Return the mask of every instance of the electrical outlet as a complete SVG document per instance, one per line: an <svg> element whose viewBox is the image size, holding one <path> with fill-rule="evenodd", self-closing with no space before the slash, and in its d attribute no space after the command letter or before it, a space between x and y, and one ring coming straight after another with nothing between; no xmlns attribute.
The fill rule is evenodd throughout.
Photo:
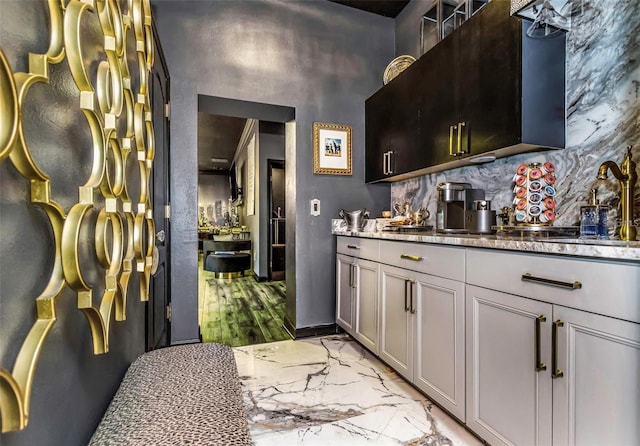
<svg viewBox="0 0 640 446"><path fill-rule="evenodd" d="M310 200L310 215L313 216L319 216L320 214L320 200L318 199L314 199Z"/></svg>

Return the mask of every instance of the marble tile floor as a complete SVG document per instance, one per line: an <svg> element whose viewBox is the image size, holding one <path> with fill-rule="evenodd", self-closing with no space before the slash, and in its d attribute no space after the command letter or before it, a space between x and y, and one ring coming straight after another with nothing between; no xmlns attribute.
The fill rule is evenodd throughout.
<svg viewBox="0 0 640 446"><path fill-rule="evenodd" d="M483 444L465 429L347 335L334 335L293 341L291 340L234 348L235 355L253 440L255 446L324 445L410 445L414 446L469 445Z"/></svg>

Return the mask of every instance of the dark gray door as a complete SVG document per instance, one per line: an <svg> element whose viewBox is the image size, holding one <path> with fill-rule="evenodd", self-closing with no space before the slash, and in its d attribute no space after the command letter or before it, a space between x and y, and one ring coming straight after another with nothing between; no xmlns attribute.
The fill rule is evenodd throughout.
<svg viewBox="0 0 640 446"><path fill-rule="evenodd" d="M147 305L146 318L147 350L151 350L169 345L170 341L170 275L169 268L170 242L169 173L169 74L154 26L154 33L156 49L156 60L152 71L151 86L151 97L156 150L150 191L154 216L156 234L155 243L157 249L158 259L157 269L151 278L150 299Z"/></svg>

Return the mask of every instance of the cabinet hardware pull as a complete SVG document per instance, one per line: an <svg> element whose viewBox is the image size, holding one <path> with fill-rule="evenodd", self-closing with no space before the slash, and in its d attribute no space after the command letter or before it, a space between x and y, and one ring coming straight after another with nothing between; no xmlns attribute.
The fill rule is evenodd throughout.
<svg viewBox="0 0 640 446"><path fill-rule="evenodd" d="M388 174L390 175L394 173L392 167L392 160L393 150L390 150L388 153Z"/></svg>
<svg viewBox="0 0 640 446"><path fill-rule="evenodd" d="M547 365L541 362L541 348L540 344L541 344L540 340L541 332L541 323L546 322L546 317L543 315L539 315L535 320L535 351L536 359L535 357L536 367L536 371L543 371L547 369Z"/></svg>
<svg viewBox="0 0 640 446"><path fill-rule="evenodd" d="M360 247L355 245L347 245L348 248L353 249L360 249Z"/></svg>
<svg viewBox="0 0 640 446"><path fill-rule="evenodd" d="M449 150L450 156L455 156L453 152L453 134L455 129L457 129L457 127L456 125L452 125L450 126L449 139Z"/></svg>
<svg viewBox="0 0 640 446"><path fill-rule="evenodd" d="M403 259L415 261L420 261L424 260L424 258L420 256L404 254L401 254L401 259Z"/></svg>
<svg viewBox="0 0 640 446"><path fill-rule="evenodd" d="M414 288L413 286L415 282L410 281L409 284L410 288L410 312L411 314L415 314L418 312L417 311L414 307Z"/></svg>
<svg viewBox="0 0 640 446"><path fill-rule="evenodd" d="M353 264L349 264L349 287L352 288L353 288Z"/></svg>
<svg viewBox="0 0 640 446"><path fill-rule="evenodd" d="M558 369L558 344L557 346L558 340L557 341L558 332L558 328L564 326L564 322L562 320L558 320L553 323L552 336L552 378L559 378L563 377L564 373L562 370Z"/></svg>
<svg viewBox="0 0 640 446"><path fill-rule="evenodd" d="M526 282L530 282L543 284L571 290L582 289L582 282L576 281L572 283L568 282L564 282L551 279L541 278L533 276L529 273L522 274L521 280Z"/></svg>
<svg viewBox="0 0 640 446"><path fill-rule="evenodd" d="M407 285L411 283L408 279L405 279L404 288L404 308L405 312L409 311L410 309L409 305L408 304L408 298Z"/></svg>
<svg viewBox="0 0 640 446"><path fill-rule="evenodd" d="M387 161L388 156L388 152L384 152L383 157L383 175L387 175L388 174Z"/></svg>
<svg viewBox="0 0 640 446"><path fill-rule="evenodd" d="M461 146L462 128L465 127L466 123L464 122L459 122L457 128L458 128L457 135L457 152L454 156L459 156L465 153L467 152L461 150Z"/></svg>

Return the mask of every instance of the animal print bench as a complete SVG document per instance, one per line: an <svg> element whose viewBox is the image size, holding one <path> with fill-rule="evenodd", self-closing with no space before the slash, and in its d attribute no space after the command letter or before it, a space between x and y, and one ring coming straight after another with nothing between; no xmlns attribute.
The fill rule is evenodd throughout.
<svg viewBox="0 0 640 446"><path fill-rule="evenodd" d="M143 354L132 363L98 427L90 441L90 446L149 445L252 445L250 437L234 355L229 347L221 344L192 344L165 348Z"/></svg>

